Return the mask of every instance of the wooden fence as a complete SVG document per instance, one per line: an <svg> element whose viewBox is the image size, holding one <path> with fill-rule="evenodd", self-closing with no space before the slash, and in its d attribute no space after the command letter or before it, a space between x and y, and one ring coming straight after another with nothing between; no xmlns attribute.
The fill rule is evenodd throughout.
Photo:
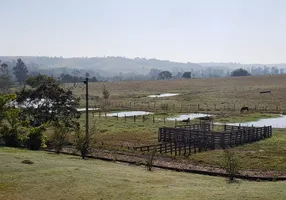
<svg viewBox="0 0 286 200"><path fill-rule="evenodd" d="M165 103L153 101L136 101L130 102L114 100L109 100L107 104L109 108L113 109L130 110L138 109L142 110L151 111L162 110L166 111L187 112L213 111L240 111L241 107L243 107L246 103L240 104L223 103L211 104L189 104L186 102L181 102L176 104L172 103ZM286 106L282 104L276 104L278 105L272 104L267 105L253 104L246 104L250 111L261 112L286 112ZM102 105L103 103L98 102L97 104Z"/></svg>
<svg viewBox="0 0 286 200"><path fill-rule="evenodd" d="M172 128L168 128L164 127L159 129L158 138L159 144L155 145L148 146L136 147L133 149L141 151L153 151L155 150L160 153L169 153L177 155L190 155L191 153L195 153L208 150L223 149L245 144L255 142L272 136L272 126L256 127L249 127L224 125L224 131L218 132L210 131L210 126L207 124L202 125L200 124L195 125L190 125L187 127Z"/></svg>

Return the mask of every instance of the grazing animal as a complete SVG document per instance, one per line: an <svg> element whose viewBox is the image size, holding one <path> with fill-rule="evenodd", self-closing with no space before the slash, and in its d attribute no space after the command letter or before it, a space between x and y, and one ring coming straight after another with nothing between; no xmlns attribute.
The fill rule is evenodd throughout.
<svg viewBox="0 0 286 200"><path fill-rule="evenodd" d="M182 120L182 122L189 123L190 122L190 118L189 118L185 120Z"/></svg>
<svg viewBox="0 0 286 200"><path fill-rule="evenodd" d="M240 112L249 111L249 108L245 106L241 108Z"/></svg>
<svg viewBox="0 0 286 200"><path fill-rule="evenodd" d="M212 117L210 116L203 116L205 117L200 117L197 119L202 120L211 121L212 119Z"/></svg>

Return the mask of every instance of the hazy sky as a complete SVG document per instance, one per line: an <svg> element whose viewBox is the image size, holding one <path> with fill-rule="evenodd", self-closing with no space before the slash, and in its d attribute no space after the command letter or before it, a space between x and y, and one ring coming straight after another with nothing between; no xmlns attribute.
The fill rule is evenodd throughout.
<svg viewBox="0 0 286 200"><path fill-rule="evenodd" d="M185 62L230 62L253 63L277 63L286 62L286 0L0 0L0 23L1 27L0 38L0 55L14 56L25 55L79 57L110 56L141 57L162 59Z"/></svg>

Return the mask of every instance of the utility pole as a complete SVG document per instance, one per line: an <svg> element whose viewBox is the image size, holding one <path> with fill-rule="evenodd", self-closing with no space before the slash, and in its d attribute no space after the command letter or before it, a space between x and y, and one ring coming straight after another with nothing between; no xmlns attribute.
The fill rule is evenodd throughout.
<svg viewBox="0 0 286 200"><path fill-rule="evenodd" d="M88 79L87 77L85 81L83 81L86 86L86 139L88 139L88 135L89 131L88 129L89 127L88 116L89 118L88 113L88 96L89 98L88 89Z"/></svg>

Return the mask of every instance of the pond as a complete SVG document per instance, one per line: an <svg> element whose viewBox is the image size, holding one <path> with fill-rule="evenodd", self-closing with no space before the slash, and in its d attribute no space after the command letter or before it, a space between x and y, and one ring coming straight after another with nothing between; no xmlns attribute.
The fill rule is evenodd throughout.
<svg viewBox="0 0 286 200"><path fill-rule="evenodd" d="M127 116L125 117L138 116L153 114L154 113L143 111L120 111L122 112L110 113L106 115L110 117L114 116L117 116L118 114L118 117L122 117Z"/></svg>
<svg viewBox="0 0 286 200"><path fill-rule="evenodd" d="M147 97L156 98L167 97L176 96L180 94L172 93L162 93L164 94L154 95L150 95Z"/></svg>
<svg viewBox="0 0 286 200"><path fill-rule="evenodd" d="M242 126L252 126L252 125L256 127L271 126L273 127L271 128L286 128L286 115L282 115L279 117L273 118L269 118L261 119L257 121L254 121L242 123L227 123L225 124L232 125L238 126L240 124ZM214 123L217 124L223 124L221 123Z"/></svg>
<svg viewBox="0 0 286 200"><path fill-rule="evenodd" d="M77 108L77 111L81 112L86 111L86 108ZM89 112L90 111L100 110L100 108L88 108Z"/></svg>
<svg viewBox="0 0 286 200"><path fill-rule="evenodd" d="M208 116L210 116L209 114L197 113L188 113L190 114L185 114L179 115L175 117L171 117L166 119L168 120L172 120L172 121L176 120L180 121L181 120L185 120L189 118L191 119L189 120L192 120L196 118Z"/></svg>

